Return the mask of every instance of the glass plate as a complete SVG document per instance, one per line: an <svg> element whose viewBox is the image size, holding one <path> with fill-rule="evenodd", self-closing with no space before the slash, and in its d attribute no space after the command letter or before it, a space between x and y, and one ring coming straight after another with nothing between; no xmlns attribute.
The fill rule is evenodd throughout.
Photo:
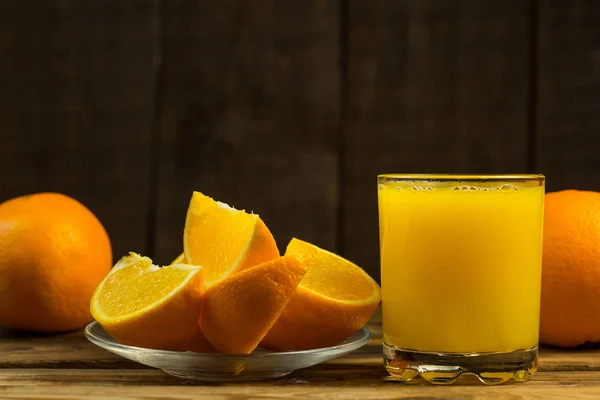
<svg viewBox="0 0 600 400"><path fill-rule="evenodd" d="M371 337L370 331L365 327L338 345L330 347L309 350L288 352L271 352L259 349L248 355L201 353L185 351L174 351L156 350L119 344L96 322L92 322L85 328L85 335L91 342L115 354L151 367L157 368L177 377L206 381L240 381L272 379L284 376L298 369L309 367L347 354L365 345Z"/></svg>

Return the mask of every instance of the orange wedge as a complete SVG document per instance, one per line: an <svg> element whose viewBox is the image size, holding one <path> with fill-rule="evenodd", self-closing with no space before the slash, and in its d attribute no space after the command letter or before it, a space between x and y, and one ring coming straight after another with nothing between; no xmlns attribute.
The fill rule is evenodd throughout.
<svg viewBox="0 0 600 400"><path fill-rule="evenodd" d="M207 341L198 324L196 329L185 349L191 351L201 353L215 353L219 352Z"/></svg>
<svg viewBox="0 0 600 400"><path fill-rule="evenodd" d="M183 241L185 262L189 264L202 266L205 272L207 287L216 282L234 273L276 258L280 255L273 237L267 227L258 215L235 209L198 192L194 192L191 199L186 217Z"/></svg>
<svg viewBox="0 0 600 400"><path fill-rule="evenodd" d="M161 268L152 264L149 258L132 253L119 261L95 291L91 300L90 309L93 316L116 341L123 344L154 349L181 350L188 344L196 329L198 318L201 312L204 284L204 277L201 267L179 264Z"/></svg>
<svg viewBox="0 0 600 400"><path fill-rule="evenodd" d="M302 350L336 345L355 333L365 325L376 309L380 301L380 287L371 277L358 266L343 258L304 241L292 239L287 248L286 255L299 254L310 254L308 261L308 271L300 283L294 295L276 322L266 335L260 344L262 348L279 351Z"/></svg>
<svg viewBox="0 0 600 400"><path fill-rule="evenodd" d="M170 265L177 264L185 264L185 258L183 253L182 253L170 263Z"/></svg>
<svg viewBox="0 0 600 400"><path fill-rule="evenodd" d="M306 262L303 258L293 255L287 255L245 270L216 283L206 290L200 326L204 335L210 344L221 353L248 354L252 352L279 316L294 293L306 270Z"/></svg>

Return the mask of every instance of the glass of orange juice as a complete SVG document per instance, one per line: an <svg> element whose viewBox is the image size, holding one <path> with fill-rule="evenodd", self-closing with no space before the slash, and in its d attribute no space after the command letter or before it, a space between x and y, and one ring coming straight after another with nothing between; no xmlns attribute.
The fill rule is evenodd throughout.
<svg viewBox="0 0 600 400"><path fill-rule="evenodd" d="M419 376L432 383L451 384L464 374L475 376L485 384L496 384L511 380L527 381L537 369L541 282L542 231L545 177L541 175L513 175L385 174L378 177L384 361L388 374L402 381L408 381Z"/></svg>

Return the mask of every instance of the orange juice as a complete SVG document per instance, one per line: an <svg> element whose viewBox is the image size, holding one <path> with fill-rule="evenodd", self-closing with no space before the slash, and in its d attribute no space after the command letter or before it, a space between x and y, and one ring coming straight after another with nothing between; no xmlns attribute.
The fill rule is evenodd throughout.
<svg viewBox="0 0 600 400"><path fill-rule="evenodd" d="M538 181L531 182L483 180L475 176L461 176L455 180L415 179L404 180L389 174L385 180L380 177L378 186L384 343L395 348L424 352L461 353L509 352L533 348L538 345L541 274L542 227L544 188Z"/></svg>

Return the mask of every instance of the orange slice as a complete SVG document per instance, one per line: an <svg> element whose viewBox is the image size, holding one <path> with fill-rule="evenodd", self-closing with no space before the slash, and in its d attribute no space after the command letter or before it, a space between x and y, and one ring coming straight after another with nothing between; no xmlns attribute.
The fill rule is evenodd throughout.
<svg viewBox="0 0 600 400"><path fill-rule="evenodd" d="M219 353L208 341L205 337L201 330L198 324L197 327L193 335L186 347L186 350L201 353Z"/></svg>
<svg viewBox="0 0 600 400"><path fill-rule="evenodd" d="M248 354L252 352L279 316L294 293L306 270L306 262L301 257L287 255L240 272L214 284L206 290L200 326L204 335L210 344L221 353Z"/></svg>
<svg viewBox="0 0 600 400"><path fill-rule="evenodd" d="M276 258L280 255L273 237L270 231L258 215L235 209L198 192L194 192L190 202L186 218L183 241L185 262L189 264L202 266L206 275L207 287L216 282L234 273L250 267Z"/></svg>
<svg viewBox="0 0 600 400"><path fill-rule="evenodd" d="M183 253L182 253L170 263L170 265L177 264L185 264L185 258Z"/></svg>
<svg viewBox="0 0 600 400"><path fill-rule="evenodd" d="M117 342L128 345L157 349L174 350L182 350L189 342L196 329L198 318L201 312L204 283L204 277L201 267L179 264L161 268L152 264L149 258L132 253L119 261L92 295L90 308L92 315Z"/></svg>
<svg viewBox="0 0 600 400"><path fill-rule="evenodd" d="M276 322L261 342L262 348L279 351L302 350L336 345L355 333L367 323L380 302L380 287L371 277L358 266L343 258L304 241L292 239L287 248L286 255L299 254L308 254L312 255L308 262L308 270L292 298Z"/></svg>

